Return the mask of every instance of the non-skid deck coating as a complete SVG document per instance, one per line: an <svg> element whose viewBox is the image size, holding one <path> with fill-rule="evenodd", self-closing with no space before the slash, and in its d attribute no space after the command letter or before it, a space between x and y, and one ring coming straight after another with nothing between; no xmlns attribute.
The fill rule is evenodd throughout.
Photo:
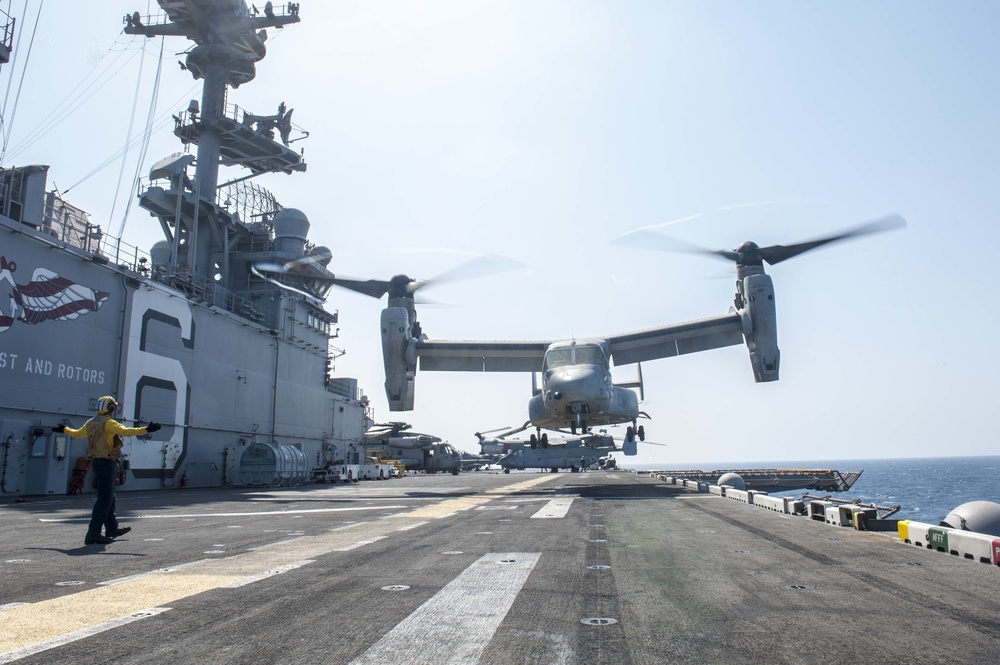
<svg viewBox="0 0 1000 665"><path fill-rule="evenodd" d="M778 514L711 495L698 494L627 472L476 474L416 476L397 480L279 490L185 490L119 494L119 515L134 531L110 546L82 545L92 496L38 498L0 505L0 650L0 662L43 663L362 663L719 663L1000 662L1000 568L907 546L890 535L860 532Z"/></svg>

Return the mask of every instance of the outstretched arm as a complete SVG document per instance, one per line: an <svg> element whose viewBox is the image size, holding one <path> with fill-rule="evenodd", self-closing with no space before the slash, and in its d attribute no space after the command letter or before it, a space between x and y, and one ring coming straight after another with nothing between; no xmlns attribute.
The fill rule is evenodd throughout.
<svg viewBox="0 0 1000 665"><path fill-rule="evenodd" d="M117 421L108 419L105 430L113 434L116 434L122 437L127 437L143 435L148 432L147 426L130 428L123 425Z"/></svg>
<svg viewBox="0 0 1000 665"><path fill-rule="evenodd" d="M53 432L61 432L78 439L87 437L86 427L84 426L78 429L67 426L58 426L53 428ZM59 427L62 429L57 429Z"/></svg>

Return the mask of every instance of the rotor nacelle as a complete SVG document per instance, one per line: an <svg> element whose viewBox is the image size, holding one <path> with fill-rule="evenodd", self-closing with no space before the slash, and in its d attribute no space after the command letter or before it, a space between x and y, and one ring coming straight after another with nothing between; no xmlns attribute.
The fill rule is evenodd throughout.
<svg viewBox="0 0 1000 665"><path fill-rule="evenodd" d="M780 353L777 343L776 309L774 288L770 276L764 273L762 267L744 276L745 267L741 265L738 270L742 279L738 288L737 301L743 299L743 305L739 312L743 321L743 333L750 356L755 382L767 382L779 380Z"/></svg>
<svg viewBox="0 0 1000 665"><path fill-rule="evenodd" d="M387 289L388 296L390 300L398 298L412 298L413 294L419 286L420 282L403 274L393 276L388 282Z"/></svg>
<svg viewBox="0 0 1000 665"><path fill-rule="evenodd" d="M383 310L381 316L381 331L385 376L385 388L390 411L406 411L414 409L414 389L417 357L416 350L417 339L413 334L414 321L410 319L410 308L389 306Z"/></svg>

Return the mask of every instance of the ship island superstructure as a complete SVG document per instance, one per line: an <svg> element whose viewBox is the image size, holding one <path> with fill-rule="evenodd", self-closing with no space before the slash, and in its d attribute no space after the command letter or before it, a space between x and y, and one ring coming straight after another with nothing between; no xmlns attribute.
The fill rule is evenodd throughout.
<svg viewBox="0 0 1000 665"><path fill-rule="evenodd" d="M125 16L126 34L190 39L184 68L203 83L202 97L174 116L174 132L186 149L155 162L140 189L139 203L158 223L164 237L145 252L110 237L85 213L46 188L48 165L0 168L0 402L0 495L66 493L86 451L86 442L51 431L59 423L83 424L99 395L114 395L122 405L117 417L127 423L158 421L164 428L150 438L126 441L122 466L126 489L299 483L317 469L363 461L363 434L371 424L368 402L354 379L333 377L338 317L323 306L335 276L327 269L331 252L308 241L309 221L302 211L285 207L251 179L264 174L304 172L307 166L293 143L306 135L291 124L291 111L280 101L275 114L257 115L228 102L228 90L254 80L268 31L299 22L298 4L252 9L241 0L160 0L161 16ZM239 177L220 183L220 166L243 168ZM293 267L276 274L254 269L263 264ZM9 54L12 31L8 25L0 55Z"/></svg>

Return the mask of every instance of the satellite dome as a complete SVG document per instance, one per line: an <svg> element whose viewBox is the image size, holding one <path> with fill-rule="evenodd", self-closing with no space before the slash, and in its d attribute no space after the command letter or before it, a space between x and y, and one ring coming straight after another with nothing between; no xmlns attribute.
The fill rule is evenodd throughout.
<svg viewBox="0 0 1000 665"><path fill-rule="evenodd" d="M164 239L153 244L149 251L150 257L153 267L166 266L170 263L170 259L172 252L171 244Z"/></svg>
<svg viewBox="0 0 1000 665"><path fill-rule="evenodd" d="M746 491L746 484L744 479L738 474L729 472L722 475L719 479L717 483L720 486L729 486L737 490Z"/></svg>
<svg viewBox="0 0 1000 665"><path fill-rule="evenodd" d="M332 257L332 252L327 246L315 246L309 251L309 256L325 267L329 265Z"/></svg>
<svg viewBox="0 0 1000 665"><path fill-rule="evenodd" d="M938 525L996 536L1000 537L1000 504L987 501L973 501L961 505L952 510Z"/></svg>

